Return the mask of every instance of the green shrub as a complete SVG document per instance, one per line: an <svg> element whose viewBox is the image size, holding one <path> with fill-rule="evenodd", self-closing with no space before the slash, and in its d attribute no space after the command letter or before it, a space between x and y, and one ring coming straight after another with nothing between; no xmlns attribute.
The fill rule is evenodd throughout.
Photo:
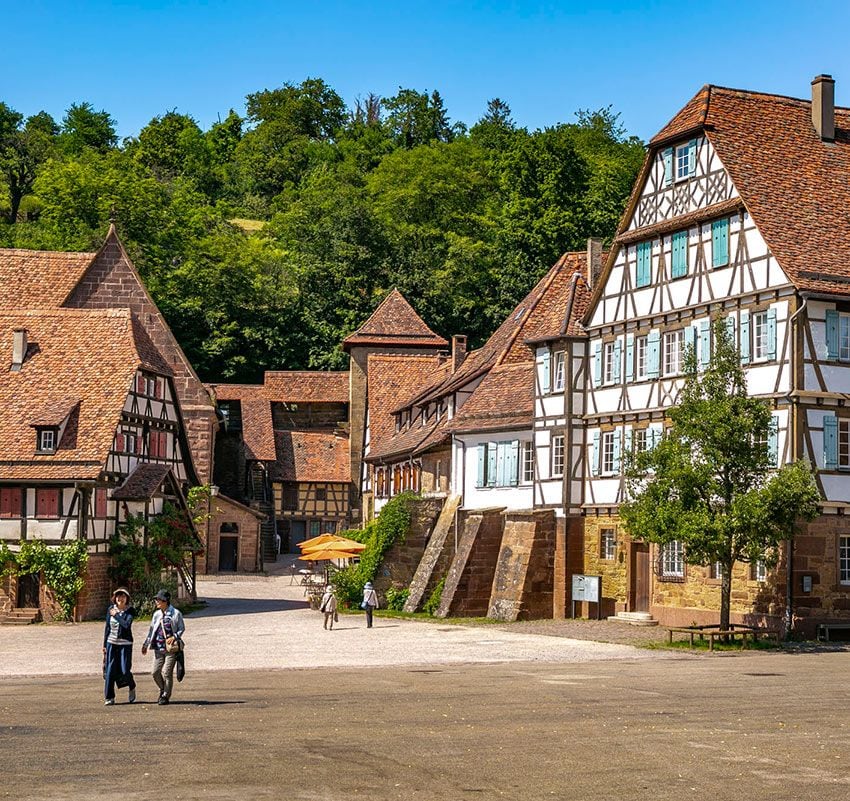
<svg viewBox="0 0 850 801"><path fill-rule="evenodd" d="M386 593L386 608L391 610L402 611L407 600L410 594L410 588L402 588L390 587Z"/></svg>
<svg viewBox="0 0 850 801"><path fill-rule="evenodd" d="M444 588L446 580L444 576L438 583L423 606L423 611L432 616L435 614L440 605L442 592Z"/></svg>

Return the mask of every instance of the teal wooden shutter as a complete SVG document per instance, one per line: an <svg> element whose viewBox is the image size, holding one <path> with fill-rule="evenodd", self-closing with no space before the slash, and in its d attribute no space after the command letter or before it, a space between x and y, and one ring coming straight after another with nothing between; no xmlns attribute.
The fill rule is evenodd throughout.
<svg viewBox="0 0 850 801"><path fill-rule="evenodd" d="M697 140L693 139L688 144L688 176L692 177L696 174L697 160Z"/></svg>
<svg viewBox="0 0 850 801"><path fill-rule="evenodd" d="M638 243L637 250L636 287L641 287L649 285L651 281L651 257L652 243L650 241Z"/></svg>
<svg viewBox="0 0 850 801"><path fill-rule="evenodd" d="M593 435L591 465L591 475L598 476L600 472L600 465L599 461L600 457L600 431L595 431Z"/></svg>
<svg viewBox="0 0 850 801"><path fill-rule="evenodd" d="M627 383L632 381L634 373L634 334L627 334L626 337L625 362L625 380Z"/></svg>
<svg viewBox="0 0 850 801"><path fill-rule="evenodd" d="M541 388L542 394L546 394L552 392L552 387L551 376L552 372L551 368L554 355L550 350L544 356L542 364L542 371Z"/></svg>
<svg viewBox="0 0 850 801"><path fill-rule="evenodd" d="M729 224L728 218L712 222L712 267L716 268L724 266L729 263L729 246L728 242Z"/></svg>
<svg viewBox="0 0 850 801"><path fill-rule="evenodd" d="M664 186L670 186L673 182L673 148L666 148L662 153L662 158L664 174Z"/></svg>
<svg viewBox="0 0 850 801"><path fill-rule="evenodd" d="M619 429L615 429L613 433L613 471L616 475L620 473L621 457L621 437Z"/></svg>
<svg viewBox="0 0 850 801"><path fill-rule="evenodd" d="M487 463L487 469L486 486L491 487L496 486L497 476L497 463L498 459L497 454L497 443L491 441L487 446L487 454L488 458Z"/></svg>
<svg viewBox="0 0 850 801"><path fill-rule="evenodd" d="M772 415L768 432L768 454L770 465L777 468L779 462L778 457L778 416Z"/></svg>
<svg viewBox="0 0 850 801"><path fill-rule="evenodd" d="M509 443L509 454L508 483L512 486L517 486L519 482L519 469L520 459L519 461L520 444L518 440L514 440Z"/></svg>
<svg viewBox="0 0 850 801"><path fill-rule="evenodd" d="M685 352L682 356L682 363L684 364L687 358L689 351L696 359L696 341L697 331L692 325L688 325L684 330L684 334Z"/></svg>
<svg viewBox="0 0 850 801"><path fill-rule="evenodd" d="M677 278L686 275L688 271L687 255L688 235L688 231L681 231L673 234L672 241L672 261L671 278Z"/></svg>
<svg viewBox="0 0 850 801"><path fill-rule="evenodd" d="M700 366L704 369L708 367L710 363L711 351L711 327L710 320L702 320L700 324L700 359L699 357Z"/></svg>
<svg viewBox="0 0 850 801"><path fill-rule="evenodd" d="M614 341L613 356L613 369L612 373L614 382L619 382L621 378L622 346L622 342L619 338Z"/></svg>
<svg viewBox="0 0 850 801"><path fill-rule="evenodd" d="M486 462L487 457L486 448L486 444L479 444L476 449L478 453L477 472L476 482L475 486L478 488L485 486Z"/></svg>
<svg viewBox="0 0 850 801"><path fill-rule="evenodd" d="M594 348L593 366L594 386L597 387L601 386L602 380L602 342L596 342Z"/></svg>
<svg viewBox="0 0 850 801"><path fill-rule="evenodd" d="M826 310L826 335L827 359L838 359L839 355L839 313L835 310Z"/></svg>
<svg viewBox="0 0 850 801"><path fill-rule="evenodd" d="M824 469L829 470L836 470L838 467L838 422L835 415L824 415L823 423L824 433Z"/></svg>
<svg viewBox="0 0 850 801"><path fill-rule="evenodd" d="M776 337L777 333L777 320L776 309L772 307L767 310L767 358L771 360L776 359L777 345Z"/></svg>
<svg viewBox="0 0 850 801"><path fill-rule="evenodd" d="M740 311L740 358L741 364L748 364L750 361L750 335L751 331L750 314L748 311Z"/></svg>
<svg viewBox="0 0 850 801"><path fill-rule="evenodd" d="M659 377L660 371L660 333L657 331L651 331L648 336L647 341L647 377L651 379Z"/></svg>

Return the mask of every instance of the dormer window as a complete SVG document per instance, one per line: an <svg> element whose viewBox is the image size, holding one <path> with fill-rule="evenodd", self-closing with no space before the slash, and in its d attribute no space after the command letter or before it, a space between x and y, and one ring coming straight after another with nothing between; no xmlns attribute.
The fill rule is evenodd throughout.
<svg viewBox="0 0 850 801"><path fill-rule="evenodd" d="M695 175L696 171L696 140L692 140L675 148L675 159L674 163L675 171L675 178L676 182L685 180Z"/></svg>
<svg viewBox="0 0 850 801"><path fill-rule="evenodd" d="M49 428L38 428L36 434L37 438L36 449L38 453L54 453L56 450L58 429L51 427Z"/></svg>

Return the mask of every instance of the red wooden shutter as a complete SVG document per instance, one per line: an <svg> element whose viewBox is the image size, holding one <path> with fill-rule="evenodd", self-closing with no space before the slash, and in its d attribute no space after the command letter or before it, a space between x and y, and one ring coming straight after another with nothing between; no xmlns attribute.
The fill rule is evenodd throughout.
<svg viewBox="0 0 850 801"><path fill-rule="evenodd" d="M107 490L99 487L95 492L95 517L102 519L107 517Z"/></svg>
<svg viewBox="0 0 850 801"><path fill-rule="evenodd" d="M124 435L121 433L116 434L115 447L116 452L120 453L124 451Z"/></svg>
<svg viewBox="0 0 850 801"><path fill-rule="evenodd" d="M36 491L36 516L39 518L54 518L58 517L59 500L59 489L39 488Z"/></svg>
<svg viewBox="0 0 850 801"><path fill-rule="evenodd" d="M146 394L146 379L142 376L140 374L137 378L136 388L138 394Z"/></svg>
<svg viewBox="0 0 850 801"><path fill-rule="evenodd" d="M168 454L168 436L167 432L161 432L159 436L160 436L160 443L159 445L160 451L159 455L163 458L167 458Z"/></svg>
<svg viewBox="0 0 850 801"><path fill-rule="evenodd" d="M2 488L0 491L0 517L11 517L11 490L7 488Z"/></svg>
<svg viewBox="0 0 850 801"><path fill-rule="evenodd" d="M163 396L163 384L162 379L157 378L155 381L155 386L154 397L160 400Z"/></svg>
<svg viewBox="0 0 850 801"><path fill-rule="evenodd" d="M143 437L137 433L135 437L135 452L140 455L143 451Z"/></svg>

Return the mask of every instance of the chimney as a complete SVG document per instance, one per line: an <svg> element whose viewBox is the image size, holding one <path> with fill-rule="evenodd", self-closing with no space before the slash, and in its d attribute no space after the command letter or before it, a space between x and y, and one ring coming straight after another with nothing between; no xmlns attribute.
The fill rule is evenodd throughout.
<svg viewBox="0 0 850 801"><path fill-rule="evenodd" d="M26 355L27 347L27 331L24 329L17 329L13 331L13 349L11 371L20 371Z"/></svg>
<svg viewBox="0 0 850 801"><path fill-rule="evenodd" d="M586 277L589 288L594 288L602 268L602 239L590 238L587 241L587 270Z"/></svg>
<svg viewBox="0 0 850 801"><path fill-rule="evenodd" d="M813 127L822 141L834 141L835 135L835 114L834 91L835 82L831 75L823 74L816 77L812 82L812 103L811 110Z"/></svg>
<svg viewBox="0 0 850 801"><path fill-rule="evenodd" d="M467 353L467 337L464 335L452 335L452 351L451 355L452 361L451 368L451 372L454 373L459 369L466 357Z"/></svg>

